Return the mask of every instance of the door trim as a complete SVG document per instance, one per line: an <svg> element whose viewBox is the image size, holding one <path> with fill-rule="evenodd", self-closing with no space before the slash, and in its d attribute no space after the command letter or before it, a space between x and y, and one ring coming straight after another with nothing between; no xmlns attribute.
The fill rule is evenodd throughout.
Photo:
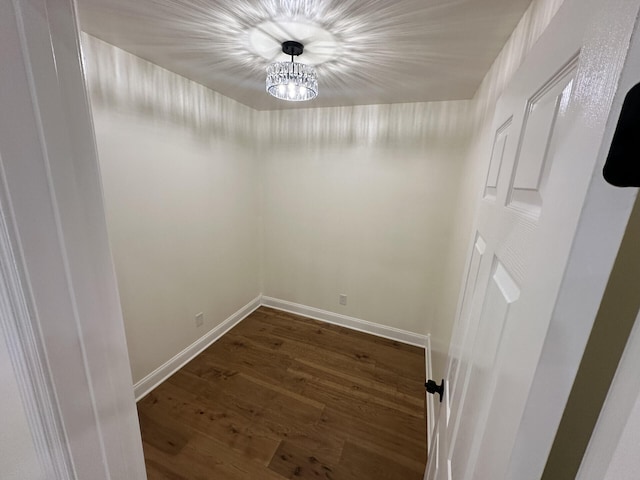
<svg viewBox="0 0 640 480"><path fill-rule="evenodd" d="M12 366L17 377L30 429L47 478L62 480L74 478L143 480L146 476L117 285L109 248L92 119L84 80L74 0L14 0L0 3L0 29L2 36L0 83L11 86L0 93L1 205L0 249L3 269L0 273L0 293L2 297L2 334L11 352Z"/></svg>
<svg viewBox="0 0 640 480"><path fill-rule="evenodd" d="M46 364L42 345L37 334L38 326L34 321L33 306L29 300L28 288L24 287L20 272L19 261L14 253L15 238L14 230L9 224L13 215L8 205L5 177L0 156L0 332L4 337L20 392L24 409L40 464L47 478L69 480L75 477L66 438Z"/></svg>

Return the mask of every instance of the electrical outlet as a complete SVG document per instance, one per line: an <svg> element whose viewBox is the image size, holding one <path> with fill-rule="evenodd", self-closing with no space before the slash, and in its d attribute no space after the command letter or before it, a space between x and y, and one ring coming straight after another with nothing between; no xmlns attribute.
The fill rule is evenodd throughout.
<svg viewBox="0 0 640 480"><path fill-rule="evenodd" d="M196 313L195 320L196 327L199 327L203 325L204 321L204 314L201 312L197 314Z"/></svg>
<svg viewBox="0 0 640 480"><path fill-rule="evenodd" d="M345 294L340 294L339 297L339 303L346 306L347 304L347 295Z"/></svg>

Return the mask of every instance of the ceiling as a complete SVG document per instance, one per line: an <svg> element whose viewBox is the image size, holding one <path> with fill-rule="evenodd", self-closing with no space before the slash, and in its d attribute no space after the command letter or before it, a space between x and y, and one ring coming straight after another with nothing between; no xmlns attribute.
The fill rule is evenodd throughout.
<svg viewBox="0 0 640 480"><path fill-rule="evenodd" d="M258 110L453 100L471 98L531 0L163 0L78 0L81 29L88 33ZM311 102L285 102L269 96L265 91L265 67L272 61L289 59L280 51L280 42L294 40L305 43L305 51L296 61L317 65L320 96Z"/></svg>

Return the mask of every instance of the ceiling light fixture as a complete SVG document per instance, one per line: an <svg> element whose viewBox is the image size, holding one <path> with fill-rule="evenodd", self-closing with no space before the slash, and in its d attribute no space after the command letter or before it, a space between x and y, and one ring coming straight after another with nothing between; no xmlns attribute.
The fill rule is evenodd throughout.
<svg viewBox="0 0 640 480"><path fill-rule="evenodd" d="M267 67L266 89L269 94L281 100L296 101L302 101L311 100L317 97L318 93L318 87L316 70L312 66L294 62L294 56L298 56L303 53L304 47L301 43L294 41L286 41L282 43L282 52L291 56L291 62L274 62Z"/></svg>

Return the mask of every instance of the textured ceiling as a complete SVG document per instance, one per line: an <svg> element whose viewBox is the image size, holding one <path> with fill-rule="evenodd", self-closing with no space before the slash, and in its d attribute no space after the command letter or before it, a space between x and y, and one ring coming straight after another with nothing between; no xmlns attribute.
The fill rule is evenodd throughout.
<svg viewBox="0 0 640 480"><path fill-rule="evenodd" d="M527 7L531 0L173 0L78 0L81 28L88 33L163 67L209 87L244 104L260 110L287 108L435 101L472 98L483 77ZM305 52L297 61L318 65L319 97L311 102L286 102L274 99L265 92L265 67L271 61L288 59L279 51L279 44L286 40L297 40L305 44Z"/></svg>

